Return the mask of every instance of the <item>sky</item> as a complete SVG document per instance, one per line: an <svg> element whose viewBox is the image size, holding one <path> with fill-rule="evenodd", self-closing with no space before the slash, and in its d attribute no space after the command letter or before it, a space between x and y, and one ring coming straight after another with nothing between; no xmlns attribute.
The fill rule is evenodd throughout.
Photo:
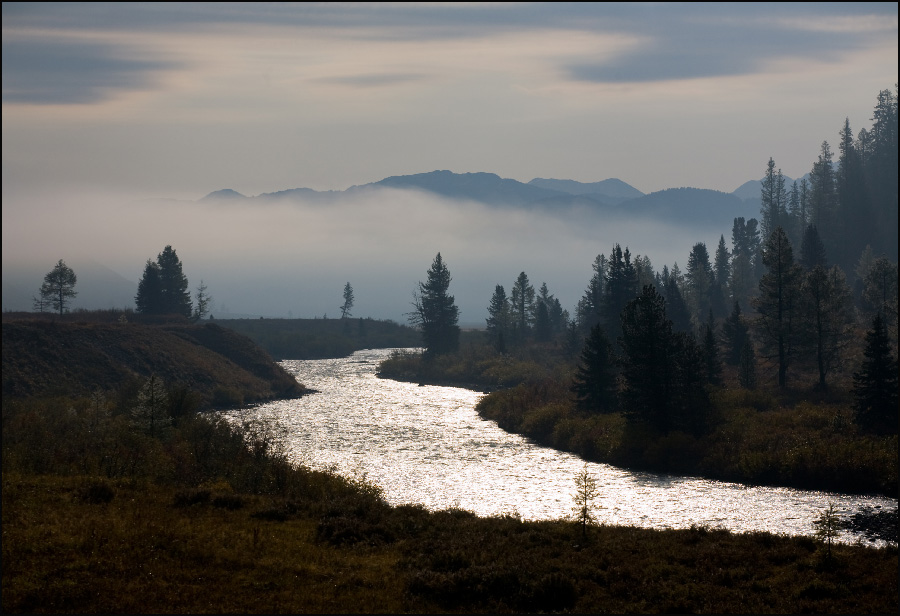
<svg viewBox="0 0 900 616"><path fill-rule="evenodd" d="M589 278L592 258L618 240L659 264L685 260L692 240L686 230L683 247L639 233L619 239L600 229L573 255L581 229L575 221L522 220L518 235L504 234L502 256L485 246L498 237L484 230L506 224L470 203L464 209L435 199L410 203L402 195L383 205L380 218L345 210L336 220L307 207L280 212L209 211L184 204L226 187L250 195L301 187L336 191L388 177L446 169L459 173L485 171L525 182L537 177L596 181L617 177L646 193L682 185L731 192L747 180L761 178L770 156L790 178L807 174L824 139L834 144L846 116L855 132L869 125L876 94L897 84L898 11L896 3L699 4L609 3L286 4L2 3L2 170L4 283L29 262L48 270L59 259L94 260L136 283L145 260L172 243L193 283L202 276L214 297L242 313L310 316L340 305L344 281L359 279L354 288L404 287L402 302L371 301L372 317L398 319L408 307L408 294L440 249L460 285L481 276L509 286L522 268L559 281L560 297L569 310ZM260 286L263 263L278 271L276 282L297 267L295 292L269 304L259 299L276 293ZM492 284L482 297L467 298L461 319L477 321L489 300ZM417 215L425 207L456 233L442 233ZM525 238L550 228L549 248L538 250ZM318 294L333 287L334 300L321 299ZM378 274L374 263L398 264ZM163 206L149 198L181 200ZM485 269L484 260L505 265ZM350 264L365 261L357 273Z"/></svg>

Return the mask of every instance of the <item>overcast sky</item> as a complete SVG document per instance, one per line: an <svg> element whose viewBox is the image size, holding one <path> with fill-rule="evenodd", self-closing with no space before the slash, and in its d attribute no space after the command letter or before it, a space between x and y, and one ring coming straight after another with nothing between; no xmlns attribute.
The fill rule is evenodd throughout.
<svg viewBox="0 0 900 616"><path fill-rule="evenodd" d="M195 200L216 189L229 188L250 195L299 187L340 190L386 177L446 169L456 172L486 171L525 182L537 177L595 181L617 177L646 193L684 185L730 192L746 180L761 178L770 155L789 177L807 174L825 138L833 144L846 116L855 132L869 124L877 92L897 83L898 11L896 3L662 4L189 4L2 3L2 167L4 262L11 257L6 241L34 233L36 206L48 226L85 202L64 195L101 193L123 201L154 196Z"/></svg>

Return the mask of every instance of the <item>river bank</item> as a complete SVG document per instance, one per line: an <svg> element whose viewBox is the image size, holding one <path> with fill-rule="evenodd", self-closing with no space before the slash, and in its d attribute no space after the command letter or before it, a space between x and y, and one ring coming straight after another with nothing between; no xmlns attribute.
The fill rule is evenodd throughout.
<svg viewBox="0 0 900 616"><path fill-rule="evenodd" d="M614 526L587 527L567 521L524 522L513 514L483 518L454 508L430 513L421 506L388 506L377 487L360 478L348 479L287 463L262 425L235 429L209 415L183 418L156 435L137 430L115 411L105 420L87 400L4 405L2 494L3 562L2 600L5 613L312 612L526 612L567 610L577 612L751 612L890 613L897 610L897 549L836 544L830 550L813 538L754 533L735 534L705 527L666 531Z"/></svg>
<svg viewBox="0 0 900 616"><path fill-rule="evenodd" d="M411 383L432 382L490 392L475 407L481 417L495 422L506 431L522 435L541 445L576 454L584 459L636 470L698 476L741 483L860 494L874 493L896 498L898 493L897 436L865 433L854 421L849 392L835 388L828 392L765 389L747 390L736 385L736 376L726 374L725 385L712 390L710 396L715 424L706 434L699 435L676 431L662 435L628 423L621 413L593 414L579 411L569 385L573 375L558 363L549 367L527 358L496 357L486 350L468 349L456 355L442 357L426 364L418 353L395 353L378 367L378 375Z"/></svg>

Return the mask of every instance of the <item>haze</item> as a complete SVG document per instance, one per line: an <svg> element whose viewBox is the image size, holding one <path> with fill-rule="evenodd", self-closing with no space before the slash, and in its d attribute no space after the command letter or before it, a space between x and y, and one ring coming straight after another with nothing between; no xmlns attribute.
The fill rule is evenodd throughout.
<svg viewBox="0 0 900 616"><path fill-rule="evenodd" d="M731 229L504 211L471 202L459 203L416 192L390 192L327 206L299 203L248 207L194 203L212 190L230 188L249 195L301 187L335 191L393 176L447 169L457 172L487 171L525 182L537 177L591 182L617 177L646 193L681 185L731 192L746 181L761 178L770 155L791 178L807 174L825 138L834 144L845 116L855 131L869 125L876 93L897 83L897 4L466 4L440 5L74 4L4 3L2 87L3 309L29 309L10 300L23 284L38 289L41 276L61 257L79 273L100 264L134 286L145 262L169 243L178 251L193 289L203 278L216 301L213 312L302 317L336 315L345 281L356 291L355 315L403 320L413 289L439 250L450 267L462 322L482 322L494 284L508 285L523 270L537 287L544 280L570 312L590 277L592 259L618 242L650 257L655 267L686 262L692 243L704 240L710 248ZM121 307L113 296L91 297L82 274L77 307Z"/></svg>

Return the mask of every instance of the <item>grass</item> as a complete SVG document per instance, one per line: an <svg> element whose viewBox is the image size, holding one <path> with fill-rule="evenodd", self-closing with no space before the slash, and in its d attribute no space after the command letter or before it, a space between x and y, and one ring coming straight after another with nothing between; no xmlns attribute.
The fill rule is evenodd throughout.
<svg viewBox="0 0 900 616"><path fill-rule="evenodd" d="M186 388L170 390L169 423L151 433L131 419L139 388L132 384L87 395L89 380L67 394L38 389L39 396L8 395L6 366L22 359L13 352L28 346L9 344L4 334L4 395L2 403L2 604L4 613L407 612L738 612L895 613L898 609L897 549L835 544L829 556L817 540L758 534L742 535L704 528L662 531L609 526L589 527L586 538L575 521L524 522L513 515L482 519L460 510L429 512L418 506L388 507L378 488L361 479L349 479L288 464L264 425L232 426L196 411L199 394ZM517 408L527 415L526 429L572 444L581 439L605 452L623 440L621 417L575 417L561 401L560 379L548 378L523 390L497 392L517 403L503 406L515 421ZM779 412L764 396L745 399L743 421L754 422L754 414ZM829 430L829 416L804 411L796 421ZM179 361L167 348L149 346L151 362ZM207 349L217 341L200 342L198 332L165 333ZM34 358L34 376L54 363ZM79 334L86 341L99 331L84 324ZM46 344L61 344L58 335Z"/></svg>

